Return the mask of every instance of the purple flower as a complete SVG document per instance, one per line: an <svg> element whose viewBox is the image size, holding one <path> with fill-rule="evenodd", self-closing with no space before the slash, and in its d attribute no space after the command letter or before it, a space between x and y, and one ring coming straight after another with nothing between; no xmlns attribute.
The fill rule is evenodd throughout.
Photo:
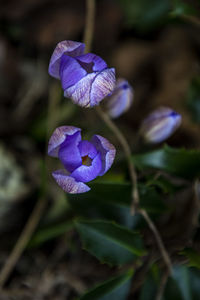
<svg viewBox="0 0 200 300"><path fill-rule="evenodd" d="M106 108L108 113L112 118L116 118L118 117L129 109L133 101L133 91L132 87L129 84L127 80L123 79L118 79L116 83L115 88L112 94L108 97L107 96L106 104Z"/></svg>
<svg viewBox="0 0 200 300"><path fill-rule="evenodd" d="M91 107L99 104L99 102L113 91L115 84L115 68L108 68L106 63L103 59L96 55L91 53L84 54L85 44L71 41L61 41L56 47L52 55L49 66L49 74L54 77L61 80L63 91L64 89L64 96L72 99L74 103L84 107Z"/></svg>
<svg viewBox="0 0 200 300"><path fill-rule="evenodd" d="M48 154L54 157L58 157L65 169L54 171L52 174L58 184L65 192L74 194L79 193L83 193L89 191L90 189L85 183L105 174L111 166L114 160L116 151L114 146L106 139L99 135L94 135L90 141L82 140L81 135L81 129L71 126L61 126L54 131L49 141L48 150Z"/></svg>
<svg viewBox="0 0 200 300"><path fill-rule="evenodd" d="M180 126L181 122L181 115L174 111L170 108L166 107L160 107L160 108L152 112L143 122L141 126L140 133L143 137L146 142L153 143L158 143L163 141L173 134L176 129Z"/></svg>

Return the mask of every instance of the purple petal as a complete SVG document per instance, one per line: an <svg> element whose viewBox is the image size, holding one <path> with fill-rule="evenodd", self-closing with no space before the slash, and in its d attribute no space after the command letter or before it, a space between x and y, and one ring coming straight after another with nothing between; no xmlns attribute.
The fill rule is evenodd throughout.
<svg viewBox="0 0 200 300"><path fill-rule="evenodd" d="M63 89L65 90L71 86L75 84L79 81L85 76L87 75L87 74L86 70L83 69L77 61L76 59L69 56L63 55L60 62L60 75L62 86Z"/></svg>
<svg viewBox="0 0 200 300"><path fill-rule="evenodd" d="M101 154L100 153L96 155L96 156L92 161L92 162L91 166L89 166L83 165L79 167L71 173L71 176L75 178L78 181L84 182L88 182L96 178L99 174L102 168Z"/></svg>
<svg viewBox="0 0 200 300"><path fill-rule="evenodd" d="M113 68L109 68L111 69L106 69L98 74L95 79L92 85L91 89L91 93L90 98L91 96L90 106L93 106L98 105L101 100L102 100L112 92L115 86L116 79L115 78L115 69Z"/></svg>
<svg viewBox="0 0 200 300"><path fill-rule="evenodd" d="M81 129L73 126L63 126L56 128L56 129L53 133L49 141L48 148L48 155L55 157L58 157L58 154L59 146L65 141L66 137L66 136L70 135L69 136L81 131Z"/></svg>
<svg viewBox="0 0 200 300"><path fill-rule="evenodd" d="M73 57L82 55L84 53L85 45L82 43L71 41L68 40L67 42L66 40L59 43L58 43L51 57L49 67L49 74L54 77L58 79L60 78L59 74L60 64L60 60L63 54Z"/></svg>
<svg viewBox="0 0 200 300"><path fill-rule="evenodd" d="M122 79L118 79L114 90L112 94L112 95L107 98L106 103L108 113L112 118L116 118L118 117L129 109L133 101L133 90L132 88L126 80Z"/></svg>
<svg viewBox="0 0 200 300"><path fill-rule="evenodd" d="M88 156L92 159L97 155L97 151L94 145L88 141L84 140L80 142L78 147L81 155L82 157L87 156Z"/></svg>
<svg viewBox="0 0 200 300"><path fill-rule="evenodd" d="M91 142L101 154L102 166L102 168L99 174L99 176L101 176L105 174L111 166L113 162L115 157L116 151L115 147L106 139L103 137L99 135L94 135L91 141Z"/></svg>
<svg viewBox="0 0 200 300"><path fill-rule="evenodd" d="M60 160L66 169L67 171L72 172L78 167L82 164L82 160L81 155L79 150L78 145L81 140L81 135L79 130L78 132L74 133L76 134L66 136L66 137L65 141L61 144L59 149L58 156Z"/></svg>
<svg viewBox="0 0 200 300"><path fill-rule="evenodd" d="M96 77L96 74L94 73L90 73L92 74L89 74L82 79L76 84L70 87L64 91L64 96L67 97L71 98L74 103L79 105L83 107L90 107L90 97L91 87L95 77Z"/></svg>
<svg viewBox="0 0 200 300"><path fill-rule="evenodd" d="M158 143L163 141L173 134L176 129L180 126L181 122L181 116L170 108L165 107L161 107L149 115L143 122L141 126L140 133L147 142L154 143Z"/></svg>
<svg viewBox="0 0 200 300"><path fill-rule="evenodd" d="M89 53L76 57L76 59L85 69L88 73L99 71L101 71L108 67L107 66L106 62L100 57L92 53ZM88 70L88 66L90 67Z"/></svg>
<svg viewBox="0 0 200 300"><path fill-rule="evenodd" d="M73 194L83 193L89 191L90 189L87 185L82 182L78 182L72 177L66 174L64 170L57 170L52 173L52 175L56 181L57 183L65 192Z"/></svg>
<svg viewBox="0 0 200 300"><path fill-rule="evenodd" d="M70 87L64 91L64 96L67 97L72 98L73 102L83 107L91 107L99 104L99 102L105 98L114 88L115 84L115 70L113 69L107 69L99 73L91 73L86 76L79 81L78 83L73 86Z"/></svg>

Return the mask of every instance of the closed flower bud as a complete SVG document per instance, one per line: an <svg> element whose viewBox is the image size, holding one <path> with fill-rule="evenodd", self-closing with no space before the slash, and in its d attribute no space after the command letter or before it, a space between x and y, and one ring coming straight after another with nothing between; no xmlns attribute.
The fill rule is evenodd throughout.
<svg viewBox="0 0 200 300"><path fill-rule="evenodd" d="M118 79L116 83L115 88L111 96L107 97L106 102L106 108L108 113L112 118L116 118L118 117L129 109L133 101L133 90L131 86L129 84L127 80L123 79Z"/></svg>
<svg viewBox="0 0 200 300"><path fill-rule="evenodd" d="M151 143L159 143L165 140L173 134L176 129L180 126L181 122L181 115L176 112L170 108L166 107L162 107L152 112L143 122L140 129L140 133L146 142Z"/></svg>
<svg viewBox="0 0 200 300"><path fill-rule="evenodd" d="M61 80L62 87L64 91L64 96L71 98L74 103L79 105L83 107L91 107L96 105L112 92L115 86L115 68L109 68L104 60L100 57L94 54L90 53L84 54L85 44L72 41L61 41L56 47L52 55L49 66L49 73L51 76Z"/></svg>

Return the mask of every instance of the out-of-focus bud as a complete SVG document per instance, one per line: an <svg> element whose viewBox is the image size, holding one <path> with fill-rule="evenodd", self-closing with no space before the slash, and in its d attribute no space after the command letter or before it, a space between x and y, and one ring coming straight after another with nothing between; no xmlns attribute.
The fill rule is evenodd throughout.
<svg viewBox="0 0 200 300"><path fill-rule="evenodd" d="M176 129L180 126L181 122L181 115L176 112L170 108L166 107L160 107L160 108L152 112L143 122L140 129L140 134L144 139L146 142L151 143L159 143L163 141L172 135Z"/></svg>
<svg viewBox="0 0 200 300"><path fill-rule="evenodd" d="M129 109L133 101L133 90L131 86L129 84L127 80L123 79L118 79L115 86L114 90L111 96L107 97L106 102L106 109L108 113L112 118L116 118L118 117Z"/></svg>

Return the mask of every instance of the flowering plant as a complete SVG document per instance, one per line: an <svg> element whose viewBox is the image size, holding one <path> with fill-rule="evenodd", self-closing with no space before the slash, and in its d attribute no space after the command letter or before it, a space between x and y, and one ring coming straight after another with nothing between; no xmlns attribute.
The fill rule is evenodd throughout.
<svg viewBox="0 0 200 300"><path fill-rule="evenodd" d="M99 189L98 184L91 183L90 187L86 184L98 177L104 175L111 167L115 158L116 151L114 146L105 138L99 135L94 135L89 142L81 138L81 129L73 126L62 126L55 129L49 141L48 152L50 156L59 158L63 168L59 170L53 171L52 175L58 184L67 194L72 207L77 204L80 213L84 215L83 203L88 213L93 215L97 212L101 215L104 205L106 212L102 220L86 221L78 221L76 224L85 248L102 262L106 262L112 265L120 265L132 262L136 257L146 256L146 250L141 236L132 227L135 223L135 216L131 216L127 210L136 211L142 215L154 234L160 252L168 271L171 272L171 261L160 236L154 224L145 209L141 208L139 200L144 197L156 201L160 196L156 190L147 186L137 187L137 177L133 162L139 168L153 167L166 171L173 163L174 152L167 148L162 149L161 151L144 154L131 155L131 151L127 141L121 132L115 125L110 118L116 118L127 111L133 102L133 88L126 79L115 80L115 70L108 67L103 59L92 53L84 53L85 44L71 41L62 41L56 47L52 55L49 66L49 74L60 80L65 96L71 98L74 103L84 107L98 106L105 97L104 106L105 112L97 109L101 117L115 134L122 146L126 157L130 173L131 184L123 183L118 184L114 183L101 183ZM170 137L181 124L181 115L169 107L160 107L152 112L142 123L137 135L143 137L144 141L150 144L160 143ZM122 276L125 281L130 279L133 274L132 270ZM86 298L93 299L93 291L86 293ZM108 187L112 193L105 194ZM111 221L104 220L111 215ZM101 289L106 290L103 283ZM121 224L113 223L113 220ZM122 217L125 211L125 218ZM118 276L114 280L118 281ZM174 165L171 170L174 171ZM87 191L91 192L85 195Z"/></svg>

